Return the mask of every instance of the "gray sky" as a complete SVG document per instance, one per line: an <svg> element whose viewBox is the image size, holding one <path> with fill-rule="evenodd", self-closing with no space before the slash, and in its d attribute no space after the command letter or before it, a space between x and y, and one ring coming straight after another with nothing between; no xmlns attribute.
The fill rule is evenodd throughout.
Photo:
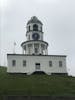
<svg viewBox="0 0 75 100"><path fill-rule="evenodd" d="M25 32L26 34L26 24L29 19L33 16L37 16L42 22L43 23L44 39L46 41L50 44L49 45L48 51L50 55L67 55L67 68L69 75L71 75L75 76L75 0L0 0L0 60L0 65L7 65L7 58L6 54L9 53L13 53L13 48L14 48L13 44L15 40L16 44L16 53L21 53L22 51L20 45L23 41L26 41Z"/></svg>

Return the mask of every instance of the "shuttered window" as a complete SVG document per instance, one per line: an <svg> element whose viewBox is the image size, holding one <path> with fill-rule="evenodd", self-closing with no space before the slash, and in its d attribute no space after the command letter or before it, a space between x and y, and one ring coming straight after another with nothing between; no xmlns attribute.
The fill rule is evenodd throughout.
<svg viewBox="0 0 75 100"><path fill-rule="evenodd" d="M23 60L23 67L26 67L26 60Z"/></svg>

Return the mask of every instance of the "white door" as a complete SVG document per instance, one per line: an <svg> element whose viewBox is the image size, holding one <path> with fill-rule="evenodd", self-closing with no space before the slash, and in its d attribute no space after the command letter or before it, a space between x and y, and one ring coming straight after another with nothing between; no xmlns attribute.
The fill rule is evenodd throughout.
<svg viewBox="0 0 75 100"><path fill-rule="evenodd" d="M36 71L40 71L40 63L35 63L35 69Z"/></svg>

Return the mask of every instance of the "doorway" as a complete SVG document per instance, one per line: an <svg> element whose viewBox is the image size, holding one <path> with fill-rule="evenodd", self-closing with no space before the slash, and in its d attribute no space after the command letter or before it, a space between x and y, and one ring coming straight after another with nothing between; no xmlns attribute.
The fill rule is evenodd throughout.
<svg viewBox="0 0 75 100"><path fill-rule="evenodd" d="M35 63L35 68L36 70L40 70L40 63Z"/></svg>

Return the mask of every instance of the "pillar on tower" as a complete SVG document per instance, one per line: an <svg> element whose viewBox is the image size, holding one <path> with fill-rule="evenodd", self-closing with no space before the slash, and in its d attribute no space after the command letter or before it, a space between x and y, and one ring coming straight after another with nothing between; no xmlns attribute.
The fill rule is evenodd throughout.
<svg viewBox="0 0 75 100"><path fill-rule="evenodd" d="M24 54L24 48L22 48L22 54Z"/></svg>
<svg viewBox="0 0 75 100"><path fill-rule="evenodd" d="M36 53L34 51L34 43L32 44L33 48L33 53L32 54Z"/></svg>
<svg viewBox="0 0 75 100"><path fill-rule="evenodd" d="M41 50L42 52L41 47L41 42L39 45L39 54L43 54L42 53Z"/></svg>

